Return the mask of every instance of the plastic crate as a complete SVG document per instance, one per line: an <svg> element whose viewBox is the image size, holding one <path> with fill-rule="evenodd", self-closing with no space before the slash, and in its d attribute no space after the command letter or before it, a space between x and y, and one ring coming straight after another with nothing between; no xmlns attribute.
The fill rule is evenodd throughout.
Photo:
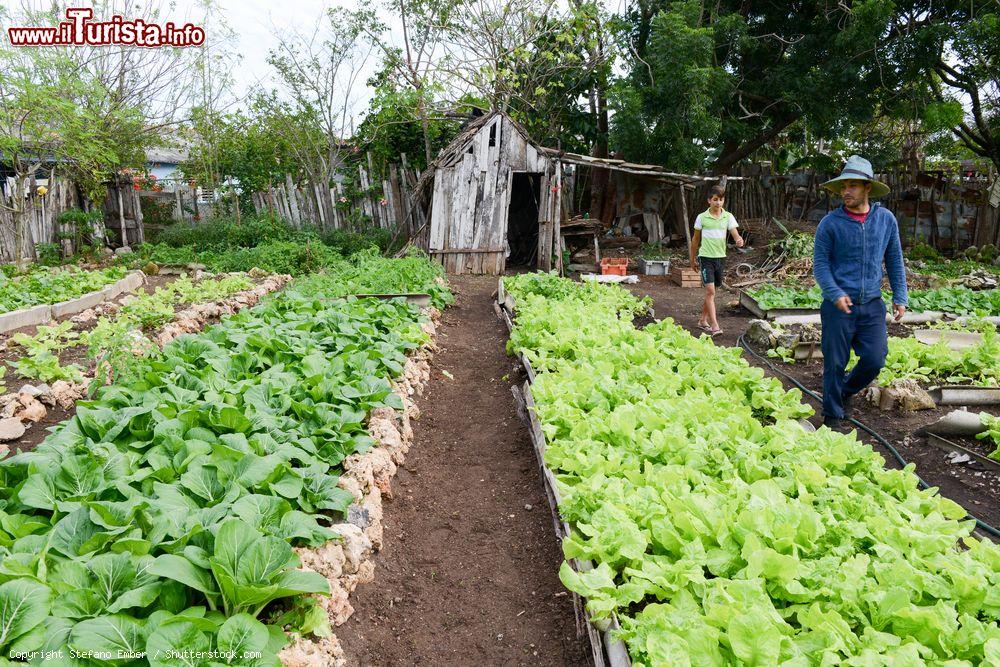
<svg viewBox="0 0 1000 667"><path fill-rule="evenodd" d="M671 260L652 260L640 258L639 263L640 270L646 275L666 275L670 272Z"/></svg>
<svg viewBox="0 0 1000 667"><path fill-rule="evenodd" d="M628 258L603 258L601 261L601 275L615 275L624 276L627 274Z"/></svg>

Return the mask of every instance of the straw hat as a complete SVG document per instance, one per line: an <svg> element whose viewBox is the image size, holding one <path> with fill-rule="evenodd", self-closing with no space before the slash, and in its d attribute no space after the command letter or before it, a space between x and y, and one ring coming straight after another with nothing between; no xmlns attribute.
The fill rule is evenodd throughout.
<svg viewBox="0 0 1000 667"><path fill-rule="evenodd" d="M883 197L890 192L889 186L875 180L871 163L866 159L857 155L852 155L848 159L840 175L835 178L825 182L821 185L838 195L843 187L843 181L850 180L863 180L871 183L870 197L874 199Z"/></svg>

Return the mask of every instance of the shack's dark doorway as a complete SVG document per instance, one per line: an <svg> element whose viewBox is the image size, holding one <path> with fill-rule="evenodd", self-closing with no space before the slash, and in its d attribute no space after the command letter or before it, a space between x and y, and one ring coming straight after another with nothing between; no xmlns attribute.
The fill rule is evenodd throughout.
<svg viewBox="0 0 1000 667"><path fill-rule="evenodd" d="M541 188L541 173L514 172L512 176L511 194L508 208L507 239L510 249L510 255L505 263L507 268L518 266L536 268L539 227L538 219Z"/></svg>

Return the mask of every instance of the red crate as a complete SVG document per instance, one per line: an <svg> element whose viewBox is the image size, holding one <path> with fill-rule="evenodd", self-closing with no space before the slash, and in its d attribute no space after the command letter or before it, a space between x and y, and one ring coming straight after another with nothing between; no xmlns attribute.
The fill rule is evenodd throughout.
<svg viewBox="0 0 1000 667"><path fill-rule="evenodd" d="M602 258L601 263L601 271L602 275L617 275L624 276L627 274L628 258Z"/></svg>

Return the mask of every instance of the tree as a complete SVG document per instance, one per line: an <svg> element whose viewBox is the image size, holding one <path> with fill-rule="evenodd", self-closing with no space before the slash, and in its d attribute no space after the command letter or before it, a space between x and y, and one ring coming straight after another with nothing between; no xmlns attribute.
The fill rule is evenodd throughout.
<svg viewBox="0 0 1000 667"><path fill-rule="evenodd" d="M289 147L295 153L301 167L312 183L328 187L333 173L344 166L352 150L350 138L353 134L354 117L358 110L359 77L372 49L359 46L359 27L343 9L330 9L311 33L286 33L276 49L269 52L268 62L275 68L288 103L276 96L264 96L260 99Z"/></svg>
<svg viewBox="0 0 1000 667"><path fill-rule="evenodd" d="M928 83L937 101L942 104L962 104L967 111L953 125L953 131L958 140L972 153L990 160L1000 170L1000 10L996 2L956 2L948 19L929 23L921 31L928 41L939 48L931 50L934 56L928 76Z"/></svg>
<svg viewBox="0 0 1000 667"><path fill-rule="evenodd" d="M410 156L413 167L424 169L438 152L454 138L459 128L459 121L449 116L442 110L431 109L423 96L426 88L422 91L416 90L396 76L391 66L385 65L382 70L369 80L368 85L375 90L365 116L357 128L356 139L359 145L366 147L375 160L383 164L398 160L401 153ZM455 104L447 103L456 112Z"/></svg>
<svg viewBox="0 0 1000 667"><path fill-rule="evenodd" d="M401 27L401 35L397 43L386 24L372 8L357 10L352 15L357 30L382 54L382 71L368 84L377 88L379 113L369 116L367 131L376 135L383 129L381 125L401 122L390 117L390 104L402 109L411 109L420 126L423 143L424 164L429 164L433 158L432 144L434 139L432 125L435 116L441 117L434 110L436 98L442 90L441 81L448 70L441 53L442 41L449 28L452 11L463 3L459 0L385 0L384 7L398 20ZM390 133L394 128L385 128Z"/></svg>
<svg viewBox="0 0 1000 667"><path fill-rule="evenodd" d="M470 93L486 101L491 108L506 112L531 110L535 114L544 113L552 103L564 99L560 83L582 65L578 50L576 23L568 12L558 9L552 0L481 0L467 3L453 12L443 43L450 75L451 99Z"/></svg>
<svg viewBox="0 0 1000 667"><path fill-rule="evenodd" d="M146 148L164 143L164 135L184 120L191 105L200 102L201 87L193 84L191 72L200 72L200 64L209 48L147 48L119 45L78 45L40 49L48 57L62 57L73 64L74 76L84 82L85 93L77 97L76 101L90 117L90 131L105 144L118 159L118 164L106 164L97 173L75 168L84 163L72 162L70 177L95 200L103 199L104 186L110 173L124 167L136 167L142 165ZM163 23L169 19L181 25L187 17L178 16L173 3L157 0L140 6L129 0L97 0L91 4L96 20L118 15L142 18L148 22ZM65 8L79 3L56 2L39 11L26 9L17 17L11 17L15 24L32 25L54 25L65 18ZM209 44L217 44L223 36L217 24L216 8L212 0L200 2L202 12L196 22L212 32Z"/></svg>
<svg viewBox="0 0 1000 667"><path fill-rule="evenodd" d="M795 3L794 11L785 3L751 3L723 0L710 5L696 0L642 0L627 16L623 49L630 54L630 73L616 88L615 136L632 158L653 161L681 170L694 170L706 165L721 174L797 125L814 137L832 138L875 117L880 104L893 100L916 75L905 47L907 13L888 0L868 0L834 5L816 0Z"/></svg>
<svg viewBox="0 0 1000 667"><path fill-rule="evenodd" d="M186 74L203 52L196 49L147 48L122 46L69 46L38 48L17 48L9 46L0 48L0 147L4 161L14 173L14 191L7 206L14 210L16 256L24 259L24 205L27 183L44 166L51 166L75 182L89 200L103 201L107 180L126 167L139 167L145 162L145 149L163 142L164 131L180 122L191 102L191 78ZM25 6L16 17L0 8L4 25L54 25L65 16L66 3L54 2L45 10L37 11ZM99 0L92 5L96 19L120 14L136 18L140 8L129 0ZM164 4L155 2L141 7L141 18L151 23L165 20ZM214 5L206 0L203 26L207 21ZM171 11L171 19L180 19Z"/></svg>
<svg viewBox="0 0 1000 667"><path fill-rule="evenodd" d="M233 190L234 199L239 198L239 206L246 208L252 206L251 193L266 190L276 182L280 182L287 173L297 178L296 155L286 138L287 127L297 122L295 118L289 119L279 113L280 105L268 96L253 97L247 110L227 113L209 113L198 107L192 114L191 131L195 140L190 147L188 159L180 167L186 177L205 184L239 183L239 191Z"/></svg>
<svg viewBox="0 0 1000 667"><path fill-rule="evenodd" d="M98 186L120 164L134 163L139 150L133 133L142 126L142 116L137 109L123 105L110 108L102 103L106 92L99 82L80 78L78 65L64 54L36 49L2 49L0 56L0 155L13 174L13 187L8 198L0 204L12 212L14 222L15 260L22 267L26 259L26 229L25 208L27 198L35 195L28 190L32 179L45 167L52 176L57 170L71 172L87 194L96 198Z"/></svg>
<svg viewBox="0 0 1000 667"><path fill-rule="evenodd" d="M237 220L240 220L240 195L248 201L250 193L245 182L239 179L233 171L249 171L241 163L246 156L241 153L245 142L239 132L245 118L240 114L227 114L226 110L235 104L232 95L234 80L232 73L242 58L234 49L236 34L230 28L222 27L216 30L212 40L199 49L191 68L192 88L190 96L191 110L187 125L187 138L193 138L193 145L188 146L188 157L181 169L184 174L216 192L231 194ZM205 6L206 13L205 22L216 13L216 6L209 4Z"/></svg>

